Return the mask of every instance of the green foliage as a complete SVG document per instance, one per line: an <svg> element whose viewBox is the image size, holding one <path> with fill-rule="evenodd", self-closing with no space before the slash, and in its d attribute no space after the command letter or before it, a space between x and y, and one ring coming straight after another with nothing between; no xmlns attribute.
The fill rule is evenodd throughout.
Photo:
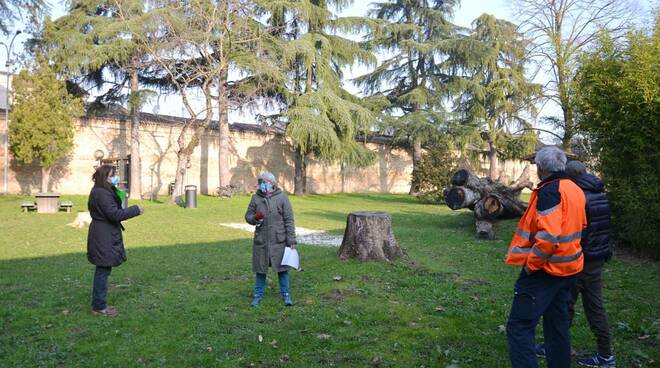
<svg viewBox="0 0 660 368"><path fill-rule="evenodd" d="M489 150L497 151L503 143L507 148L504 157L526 152L534 145L533 135L516 136L514 129L528 129L532 126L525 117L535 113L534 100L541 96L541 86L528 81L525 72L525 59L527 42L523 39L523 35L518 33L516 25L487 14L483 14L473 22L473 28L469 37L453 49L448 64L459 72L452 80L452 89L455 93L454 104L456 113L463 124L474 129L478 134L471 135L479 145L488 144ZM512 142L520 137L522 142Z"/></svg>
<svg viewBox="0 0 660 368"><path fill-rule="evenodd" d="M31 70L23 70L13 79L13 102L10 114L10 123L11 150L16 160L21 164L28 164L37 161L42 168L49 168L72 150L74 134L73 118L81 114L82 110L82 101L68 94L64 81L59 80L44 58L40 56Z"/></svg>
<svg viewBox="0 0 660 368"><path fill-rule="evenodd" d="M660 152L657 147L660 140L660 40L660 14L655 17L654 29L647 34L641 31L630 34L625 45L619 46L610 38L603 38L600 45L593 53L585 55L579 74L578 107L580 124L587 132L598 150L599 170L603 176L613 208L614 219L619 237L634 247L641 249L656 256L660 256L660 245L657 232L660 221Z"/></svg>
<svg viewBox="0 0 660 368"><path fill-rule="evenodd" d="M90 114L97 108L103 108L108 104L126 103L132 116L139 113L139 108L144 102L149 90L140 90L139 84L144 85L148 83L153 87L163 87L159 81L147 78L138 78L138 85L131 85L132 74L148 73L143 49L139 45L139 40L130 31L131 26L143 18L145 3L141 0L132 0L117 2L102 0L72 0L68 5L68 13L54 20L46 19L38 46L48 54L56 71L88 94L96 94L96 102L90 106Z"/></svg>
<svg viewBox="0 0 660 368"><path fill-rule="evenodd" d="M379 21L373 24L369 36L369 46L387 55L386 59L370 73L356 79L357 84L362 87L365 93L372 96L374 104L381 111L392 116L385 120L384 129L394 131L395 144L413 149L413 142L423 145L430 144L446 133L447 117L444 110L443 99L449 95L446 86L448 75L442 64L450 47L460 38L460 29L449 21L459 1L423 0L407 1L393 0L373 4L371 15Z"/></svg>
<svg viewBox="0 0 660 368"><path fill-rule="evenodd" d="M351 1L329 1L307 0L293 2L265 2L261 5L270 16L268 20L270 33L278 37L278 48L281 55L280 69L286 81L275 96L280 102L282 112L280 124L286 124L286 136L303 155L313 153L321 160L340 162L353 166L362 166L373 162L374 156L355 144L355 139L358 135L367 136L376 120L375 115L356 97L347 92L342 86L342 68L359 64L375 64L375 57L358 42L339 36L336 31L356 33L370 21L362 17L341 18L332 13L332 8L341 9Z"/></svg>
<svg viewBox="0 0 660 368"><path fill-rule="evenodd" d="M413 174L413 181L419 183L419 187L420 191L418 197L422 202L429 203L444 203L444 189L450 186L452 176L456 169L456 164L457 160L451 146L447 144L438 142L432 145L427 148L417 169Z"/></svg>
<svg viewBox="0 0 660 368"><path fill-rule="evenodd" d="M538 142L538 137L533 130L528 130L521 134L513 134L506 132L498 136L498 141L497 145L499 149L498 153L502 159L506 160L513 159L520 159L534 153Z"/></svg>

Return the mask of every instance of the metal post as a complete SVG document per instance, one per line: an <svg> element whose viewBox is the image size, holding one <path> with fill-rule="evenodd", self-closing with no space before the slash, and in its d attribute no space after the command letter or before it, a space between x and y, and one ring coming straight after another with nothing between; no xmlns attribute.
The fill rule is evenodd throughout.
<svg viewBox="0 0 660 368"><path fill-rule="evenodd" d="M13 44L17 36L23 31L17 30L11 40L9 46L3 43L0 43L6 48L7 56L5 66L6 75L6 79L5 114L4 139L4 174L3 178L4 182L4 189L3 193L8 195L8 169L9 165L8 158L9 130L8 131L9 117L9 80L10 72L9 68L13 63L11 60L11 53L13 46Z"/></svg>

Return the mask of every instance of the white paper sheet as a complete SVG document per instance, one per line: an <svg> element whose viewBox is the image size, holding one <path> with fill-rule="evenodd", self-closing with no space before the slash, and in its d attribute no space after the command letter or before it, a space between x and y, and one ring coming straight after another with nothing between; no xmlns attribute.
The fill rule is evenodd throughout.
<svg viewBox="0 0 660 368"><path fill-rule="evenodd" d="M296 249L291 249L290 247L286 247L285 250L283 258L281 264L284 265L289 266L297 270L299 269L300 264L299 257L298 253Z"/></svg>

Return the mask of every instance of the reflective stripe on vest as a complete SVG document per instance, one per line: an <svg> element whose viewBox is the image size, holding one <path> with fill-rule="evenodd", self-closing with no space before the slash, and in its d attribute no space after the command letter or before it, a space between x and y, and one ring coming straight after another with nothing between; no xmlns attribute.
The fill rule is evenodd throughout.
<svg viewBox="0 0 660 368"><path fill-rule="evenodd" d="M566 235L553 235L545 231L541 231L536 234L537 238L550 242L555 243L568 243L574 240L581 238L581 231L576 232L572 234Z"/></svg>
<svg viewBox="0 0 660 368"><path fill-rule="evenodd" d="M517 235L518 235L524 239L528 240L532 240L534 237L536 235L521 229L517 229Z"/></svg>
<svg viewBox="0 0 660 368"><path fill-rule="evenodd" d="M559 256L546 253L542 251L536 247L522 247L514 246L510 248L510 254L527 254L532 252L538 257L544 259L548 259L549 262L556 263L563 263L570 262L579 258L582 254L581 250L575 254L567 256Z"/></svg>

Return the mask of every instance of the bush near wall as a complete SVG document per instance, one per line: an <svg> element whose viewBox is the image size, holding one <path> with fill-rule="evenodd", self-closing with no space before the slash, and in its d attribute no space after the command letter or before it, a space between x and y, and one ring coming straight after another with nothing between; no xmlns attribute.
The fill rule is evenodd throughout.
<svg viewBox="0 0 660 368"><path fill-rule="evenodd" d="M453 152L450 149L448 145L442 143L438 143L426 149L418 168L419 169L413 172L413 182L420 182L420 192L417 197L422 201L428 203L441 203L444 201L443 190L450 186L451 178L456 168L456 159Z"/></svg>
<svg viewBox="0 0 660 368"><path fill-rule="evenodd" d="M660 241L658 235L660 228L660 150L658 146L660 139L660 48L660 17L656 17L654 32L638 32L630 34L624 47L617 46L611 39L603 39L599 48L594 52L585 56L579 75L579 96L578 101L581 127L592 137L598 151L599 170L602 174L613 210L613 219L617 236L624 243L655 257L660 257Z"/></svg>

